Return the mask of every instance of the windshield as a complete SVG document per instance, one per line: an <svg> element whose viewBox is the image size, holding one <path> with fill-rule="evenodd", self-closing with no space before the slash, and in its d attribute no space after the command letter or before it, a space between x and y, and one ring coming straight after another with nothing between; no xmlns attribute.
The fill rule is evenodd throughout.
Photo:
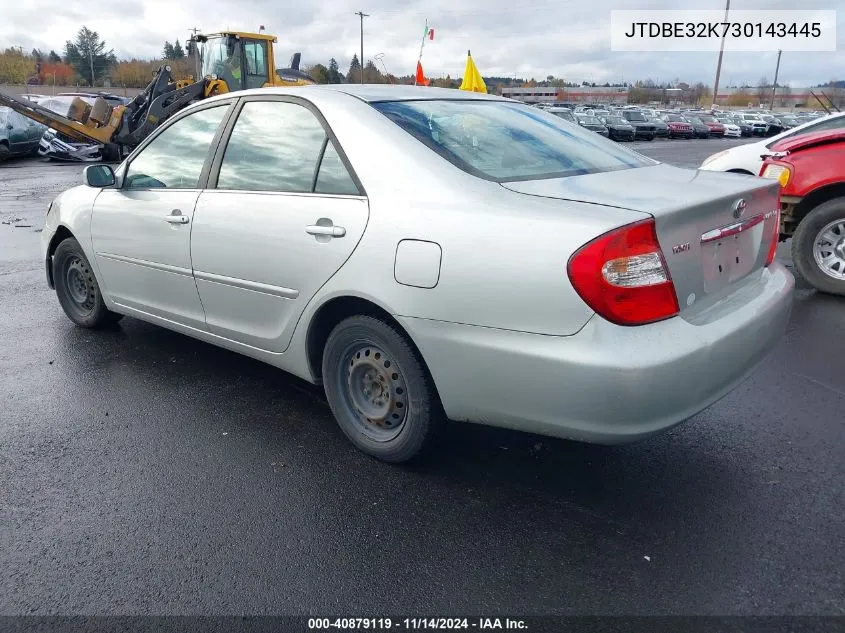
<svg viewBox="0 0 845 633"><path fill-rule="evenodd" d="M240 58L238 42L234 37L215 37L207 40L204 44L202 55L202 77L214 75L224 79L236 73L235 78L240 78Z"/></svg>
<svg viewBox="0 0 845 633"><path fill-rule="evenodd" d="M693 117L688 117L687 120L690 123L694 125L703 125L702 121L697 118Z"/></svg>
<svg viewBox="0 0 845 633"><path fill-rule="evenodd" d="M683 117L682 117L678 115L670 115L666 117L666 120L672 122L686 122Z"/></svg>
<svg viewBox="0 0 845 633"><path fill-rule="evenodd" d="M605 118L605 122L610 124L619 125L627 125L626 121L620 117L616 116L610 116Z"/></svg>
<svg viewBox="0 0 845 633"><path fill-rule="evenodd" d="M557 117L525 105L494 101L456 100L422 100L414 101L372 103L373 107L421 142L460 169L478 177L499 182L551 178L635 168L655 164L650 160L591 132L567 125Z"/></svg>
<svg viewBox="0 0 845 633"><path fill-rule="evenodd" d="M647 120L642 113L629 111L624 113L625 118L630 121L644 122Z"/></svg>
<svg viewBox="0 0 845 633"><path fill-rule="evenodd" d="M551 113L568 121L573 122L575 119L574 115L569 111L555 111Z"/></svg>
<svg viewBox="0 0 845 633"><path fill-rule="evenodd" d="M717 120L713 117L707 116L703 116L699 119L703 122L708 123L712 123L716 121Z"/></svg>
<svg viewBox="0 0 845 633"><path fill-rule="evenodd" d="M601 123L597 117L591 116L582 116L578 118L582 122L588 125L601 125Z"/></svg>

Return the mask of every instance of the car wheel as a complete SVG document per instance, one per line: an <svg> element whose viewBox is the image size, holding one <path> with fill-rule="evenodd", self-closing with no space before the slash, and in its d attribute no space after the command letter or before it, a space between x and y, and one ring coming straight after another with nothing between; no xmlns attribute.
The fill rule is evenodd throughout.
<svg viewBox="0 0 845 633"><path fill-rule="evenodd" d="M819 291L832 294L845 295L845 198L836 198L818 206L802 219L793 235L792 254L794 265L803 278Z"/></svg>
<svg viewBox="0 0 845 633"><path fill-rule="evenodd" d="M403 334L384 321L370 316L355 316L342 321L330 334L324 349L322 366L324 387L332 411L341 429L354 445L364 452L386 462L401 463L422 455L432 444L445 422L437 396L423 363Z"/></svg>
<svg viewBox="0 0 845 633"><path fill-rule="evenodd" d="M11 152L8 146L4 143L0 143L0 162L4 161L11 157Z"/></svg>
<svg viewBox="0 0 845 633"><path fill-rule="evenodd" d="M77 240L73 238L66 238L58 246L53 256L53 279L58 299L66 315L78 326L88 328L97 328L118 322L123 316L107 309L94 274L86 257Z"/></svg>

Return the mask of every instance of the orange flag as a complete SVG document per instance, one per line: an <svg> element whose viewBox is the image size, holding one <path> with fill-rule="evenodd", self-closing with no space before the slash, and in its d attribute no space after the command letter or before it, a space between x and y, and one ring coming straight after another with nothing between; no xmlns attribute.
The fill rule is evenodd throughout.
<svg viewBox="0 0 845 633"><path fill-rule="evenodd" d="M420 61L418 61L416 71L416 78L415 82L417 86L418 85L428 86L430 82L429 80L425 78L422 66Z"/></svg>

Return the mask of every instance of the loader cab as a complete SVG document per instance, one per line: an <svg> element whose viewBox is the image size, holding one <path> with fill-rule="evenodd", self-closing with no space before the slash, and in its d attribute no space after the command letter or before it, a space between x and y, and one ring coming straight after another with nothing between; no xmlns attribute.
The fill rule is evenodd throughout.
<svg viewBox="0 0 845 633"><path fill-rule="evenodd" d="M219 93L277 85L303 85L317 82L295 68L289 69L275 69L273 45L278 39L271 35L234 32L197 36L197 41L202 44L201 57L201 76L220 82L226 85L216 84L215 92Z"/></svg>

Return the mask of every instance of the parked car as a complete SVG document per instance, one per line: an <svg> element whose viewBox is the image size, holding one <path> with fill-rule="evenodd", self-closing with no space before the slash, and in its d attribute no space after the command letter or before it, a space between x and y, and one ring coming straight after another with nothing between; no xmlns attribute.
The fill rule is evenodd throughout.
<svg viewBox="0 0 845 633"><path fill-rule="evenodd" d="M23 116L7 107L0 106L0 161L16 156L33 155L37 152L38 143L45 126Z"/></svg>
<svg viewBox="0 0 845 633"><path fill-rule="evenodd" d="M587 129L597 133L603 136L610 136L607 127L603 124L601 120L594 116L590 116L582 114L576 116L578 124Z"/></svg>
<svg viewBox="0 0 845 633"><path fill-rule="evenodd" d="M623 443L645 438L683 421L730 392L780 342L790 315L794 279L774 257L776 217L765 218L759 229L730 235L731 250L720 246L736 222L734 209L745 200L749 218L765 214L777 203L778 183L666 166L531 107L492 95L406 86L358 86L349 84L298 89L269 88L225 94L201 101L166 121L114 171L106 164L85 167L85 185L65 191L50 204L40 241L48 280L68 318L81 327L98 327L130 315L261 360L322 386L341 429L360 450L387 461L405 462L430 446L447 419L495 425L592 442Z"/></svg>
<svg viewBox="0 0 845 633"><path fill-rule="evenodd" d="M792 129L799 126L801 123L797 118L791 115L776 115L776 117L780 122L784 130Z"/></svg>
<svg viewBox="0 0 845 633"><path fill-rule="evenodd" d="M720 117L716 120L724 126L724 132L723 136L733 138L740 138L742 135L742 131L739 125L735 124L732 119L725 117Z"/></svg>
<svg viewBox="0 0 845 633"><path fill-rule="evenodd" d="M724 125L718 121L716 117L711 115L702 115L697 118L709 128L709 137L723 137L725 133Z"/></svg>
<svg viewBox="0 0 845 633"><path fill-rule="evenodd" d="M552 107L547 109L547 113L548 112L571 123L576 124L578 123L576 117L570 109L561 107Z"/></svg>
<svg viewBox="0 0 845 633"><path fill-rule="evenodd" d="M820 291L845 296L845 129L835 129L783 138L769 148L769 153L760 170L760 176L777 180L781 185L782 239L792 237L792 257L796 270L813 286Z"/></svg>
<svg viewBox="0 0 845 633"><path fill-rule="evenodd" d="M791 130L786 131L770 139L761 140L757 142L741 145L715 153L704 160L700 168L705 170L718 171L727 171L755 175L759 174L763 160L760 155L766 154L780 140L794 137L798 135L829 130L845 129L845 113L837 113L824 118L809 121Z"/></svg>
<svg viewBox="0 0 845 633"><path fill-rule="evenodd" d="M700 138L705 139L710 138L710 126L707 125L698 118L693 116L688 116L684 119L692 126L695 138Z"/></svg>
<svg viewBox="0 0 845 633"><path fill-rule="evenodd" d="M646 117L649 123L653 124L655 128L655 136L663 138L669 138L669 126L661 119L654 115Z"/></svg>
<svg viewBox="0 0 845 633"><path fill-rule="evenodd" d="M753 129L751 125L747 122L740 116L731 115L728 117L730 122L739 127L740 131L742 137L749 137L753 136Z"/></svg>
<svg viewBox="0 0 845 633"><path fill-rule="evenodd" d="M640 111L631 109L627 109L622 113L622 117L635 129L635 139L641 139L651 141L655 138L656 130L654 124L650 123Z"/></svg>
<svg viewBox="0 0 845 633"><path fill-rule="evenodd" d="M757 114L742 113L738 115L752 128L752 135L757 136L768 136L769 124Z"/></svg>
<svg viewBox="0 0 845 633"><path fill-rule="evenodd" d="M103 160L103 146L99 144L80 142L57 132L51 128L47 128L43 134L38 147L38 155L53 160L80 162L97 162ZM78 97L92 106L97 97L103 97L111 106L125 105L131 100L120 96L104 93L63 93L43 100L39 105L66 117L73 100Z"/></svg>
<svg viewBox="0 0 845 633"><path fill-rule="evenodd" d="M608 135L610 139L618 141L633 141L635 137L635 129L622 117L612 115L600 118L601 122L604 124L608 131Z"/></svg>
<svg viewBox="0 0 845 633"><path fill-rule="evenodd" d="M669 128L669 138L685 138L690 139L694 137L694 130L692 124L687 121L684 117L676 114L670 114L665 116L664 120Z"/></svg>
<svg viewBox="0 0 845 633"><path fill-rule="evenodd" d="M767 133L768 136L773 136L779 134L785 130L785 126L783 124L779 119L774 116L770 114L763 114L759 116L768 124Z"/></svg>

